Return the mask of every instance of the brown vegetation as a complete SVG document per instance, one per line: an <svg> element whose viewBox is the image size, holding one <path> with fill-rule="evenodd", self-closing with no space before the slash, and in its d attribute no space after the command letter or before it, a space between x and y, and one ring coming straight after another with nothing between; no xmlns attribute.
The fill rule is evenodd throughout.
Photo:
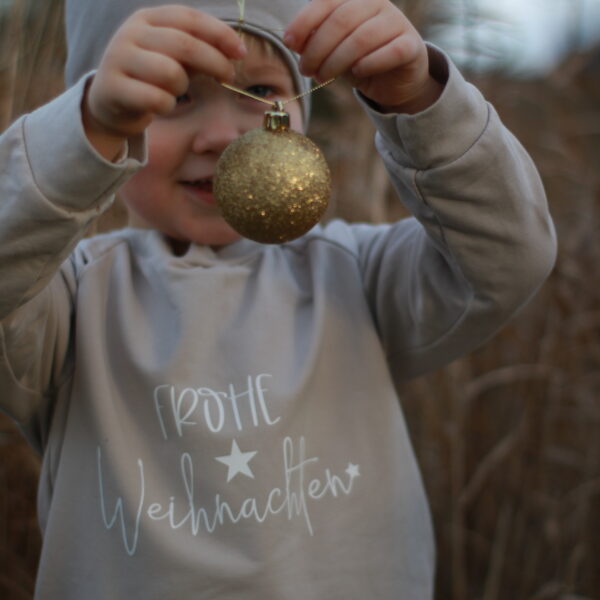
<svg viewBox="0 0 600 600"><path fill-rule="evenodd" d="M600 435L600 235L600 143L600 101L598 53L572 57L550 77L539 81L515 81L498 75L476 81L533 156L543 176L559 235L560 250L556 269L536 298L499 336L472 355L405 387L403 403L429 494L438 537L438 599L443 600L547 600L589 600L600 597ZM403 215L373 149L371 126L355 107L347 89L336 84L318 96L312 133L327 152L337 186L330 214L353 220L382 221ZM60 91L62 60L60 1L46 1L42 10L30 11L30 3L14 1L11 15L0 23L0 127L5 127L15 116L40 104ZM10 600L31 598L40 540L33 510L39 462L7 419L0 416L0 597ZM123 219L117 208L98 228L108 228Z"/></svg>

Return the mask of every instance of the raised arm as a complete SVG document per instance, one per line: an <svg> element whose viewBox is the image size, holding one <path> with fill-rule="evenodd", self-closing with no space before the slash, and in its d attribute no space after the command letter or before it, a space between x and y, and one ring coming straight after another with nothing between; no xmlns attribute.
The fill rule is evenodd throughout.
<svg viewBox="0 0 600 600"><path fill-rule="evenodd" d="M432 70L448 74L444 92L438 101L428 109L415 115L386 115L367 109L378 129L377 146L401 200L416 217L385 227L374 236L365 228L358 228L366 285L373 310L388 355L398 377L403 380L437 368L470 351L496 333L537 291L552 269L556 254L556 239L543 187L535 166L522 146L502 124L495 110L439 51L430 47Z"/></svg>
<svg viewBox="0 0 600 600"><path fill-rule="evenodd" d="M245 51L233 29L216 18L184 6L162 6L135 12L123 23L109 43L97 70L49 104L22 118L0 137L0 358L0 406L22 423L31 418L42 399L57 383L64 371L77 275L68 257L91 223L111 204L115 192L145 161L144 131L154 117L168 113L175 105L177 95L186 92L190 72L200 72L219 79L228 79L234 74L231 59L241 58Z"/></svg>
<svg viewBox="0 0 600 600"><path fill-rule="evenodd" d="M502 124L495 111L442 54L426 44L405 15L388 0L313 0L290 25L285 38L289 46L302 54L301 70L321 81L342 75L353 84L379 131L376 144L402 200L416 217L387 227L355 227L367 292L374 317L394 372L400 380L419 375L464 354L491 336L537 290L553 266L557 244L541 181L529 156Z"/></svg>
<svg viewBox="0 0 600 600"><path fill-rule="evenodd" d="M0 410L6 411L32 435L40 429L35 423L47 408L52 389L64 376L69 345L73 300L76 290L75 273L67 257L93 220L111 204L115 189L140 166L143 156L141 139L129 139L129 155L118 166L102 159L89 144L84 133L79 111L86 81L81 83L43 107L15 122L0 138Z"/></svg>

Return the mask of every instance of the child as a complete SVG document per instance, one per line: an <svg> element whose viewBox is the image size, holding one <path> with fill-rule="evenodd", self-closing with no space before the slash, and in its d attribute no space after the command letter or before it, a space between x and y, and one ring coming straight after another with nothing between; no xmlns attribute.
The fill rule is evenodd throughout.
<svg viewBox="0 0 600 600"><path fill-rule="evenodd" d="M552 268L556 244L543 190L533 164L490 107L439 50L426 46L399 9L385 0L248 0L243 48L236 30L237 4L231 0L198 0L164 8L146 1L67 1L68 77L75 84L56 100L16 122L0 139L0 227L0 404L43 455L38 512L44 539L35 597L42 599L170 598L423 600L432 597L434 562L433 538L425 496L397 397L398 384L461 356L489 338L532 296ZM271 99L286 98L308 88L304 75L319 78L350 76L360 101L377 127L377 146L403 199L416 217L385 226L332 222L282 246L264 246L241 238L222 219L212 197L211 179L218 156L232 139L261 123L264 105L226 90L216 82L222 79ZM133 227L81 241L85 228L109 205L117 188L131 211ZM306 128L307 102L288 103L294 129Z"/></svg>

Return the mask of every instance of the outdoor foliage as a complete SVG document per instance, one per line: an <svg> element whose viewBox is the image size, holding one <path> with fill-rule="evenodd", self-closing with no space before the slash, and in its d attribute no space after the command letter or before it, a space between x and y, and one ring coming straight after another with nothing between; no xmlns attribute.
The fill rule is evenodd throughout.
<svg viewBox="0 0 600 600"><path fill-rule="evenodd" d="M571 56L554 74L536 81L515 80L503 74L477 78L469 73L531 153L543 176L558 231L560 249L556 268L536 298L497 337L470 356L404 387L402 401L428 490L438 538L438 600L590 600L600 597L600 434L600 218L600 51ZM337 82L315 97L315 117L311 133L324 149L332 168L336 189L329 216L375 222L394 219L405 214L388 183L372 142L373 129L353 102L350 90ZM0 14L0 128L4 129L13 119L57 94L61 90L63 60L61 1L12 0ZM39 461L7 418L0 416L0 597L9 600L31 599L40 542L35 516L35 492ZM404 7L424 31L430 31L434 14L438 22L451 17L429 2L406 2ZM123 222L123 211L117 207L96 226L100 231Z"/></svg>

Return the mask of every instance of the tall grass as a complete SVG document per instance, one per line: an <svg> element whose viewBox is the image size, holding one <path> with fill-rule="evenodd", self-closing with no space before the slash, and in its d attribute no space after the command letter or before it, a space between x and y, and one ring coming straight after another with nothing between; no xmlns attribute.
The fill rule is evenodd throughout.
<svg viewBox="0 0 600 600"><path fill-rule="evenodd" d="M559 235L560 249L556 270L533 302L489 344L444 369L404 386L403 404L428 491L438 539L437 599L442 600L589 600L600 597L600 291L600 174L600 103L599 74L581 57L572 57L560 70L543 81L517 82L497 75L477 82L534 157L544 179ZM336 189L330 214L354 220L379 221L397 218L405 213L388 185L383 168L373 149L371 126L356 107L347 88L336 83L317 97L312 134L322 144L331 165ZM62 86L61 2L14 0L10 11L0 20L0 125L5 126L19 114L55 95ZM34 496L39 463L7 419L0 418L0 596L6 600L31 598L40 540L34 517ZM426 3L405 3L423 27L429 17ZM122 213L114 212L100 229L122 222Z"/></svg>
<svg viewBox="0 0 600 600"><path fill-rule="evenodd" d="M0 130L4 130L17 116L40 105L61 91L64 50L62 27L62 3L54 0L35 1L16 0L7 5L1 3L0 22ZM37 477L39 472L39 459L24 442L16 428L0 413L0 597L4 600L26 600L32 598L40 546L40 536L35 514Z"/></svg>

